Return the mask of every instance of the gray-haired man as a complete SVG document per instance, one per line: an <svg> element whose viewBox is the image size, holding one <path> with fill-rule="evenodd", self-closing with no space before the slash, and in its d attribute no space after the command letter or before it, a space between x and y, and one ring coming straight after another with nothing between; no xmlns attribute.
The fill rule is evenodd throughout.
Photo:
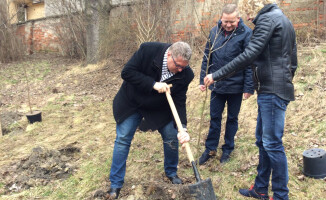
<svg viewBox="0 0 326 200"><path fill-rule="evenodd" d="M163 139L164 159L164 168L166 176L170 179L173 184L182 184L181 179L177 176L178 154L178 139L182 144L190 140L188 133L185 131L178 133L174 122L172 113L164 92L170 92L173 98L183 126L186 127L187 122L186 115L186 94L189 84L194 77L194 73L188 65L192 52L189 45L184 42L178 42L171 44L152 42L148 42L141 45L124 67L121 74L124 81L113 102L113 111L116 122L117 122L116 129L117 134L114 147L110 176L111 187L108 193L111 198L118 198L119 192L123 185L126 168L126 161L128 156L130 145L136 130L142 120L148 128L159 131ZM170 89L168 85L171 84L174 86Z"/></svg>

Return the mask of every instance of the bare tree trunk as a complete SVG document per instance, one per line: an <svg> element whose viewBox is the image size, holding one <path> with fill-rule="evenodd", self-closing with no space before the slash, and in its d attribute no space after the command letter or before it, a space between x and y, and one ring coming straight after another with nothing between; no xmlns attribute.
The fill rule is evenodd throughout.
<svg viewBox="0 0 326 200"><path fill-rule="evenodd" d="M99 37L99 0L91 0L86 2L87 23L86 37L87 49L87 53L86 60L87 58L87 63L92 64L98 63Z"/></svg>

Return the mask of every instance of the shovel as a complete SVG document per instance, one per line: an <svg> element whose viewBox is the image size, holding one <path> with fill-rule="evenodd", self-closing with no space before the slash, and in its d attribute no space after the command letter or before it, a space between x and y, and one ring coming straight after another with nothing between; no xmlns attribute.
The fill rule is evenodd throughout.
<svg viewBox="0 0 326 200"><path fill-rule="evenodd" d="M189 143L186 143L185 146L187 156L193 168L194 174L196 179L196 183L189 186L190 195L196 199L199 200L215 200L217 199L212 185L211 179L209 178L205 180L202 180L199 173L190 148ZM180 132L184 131L178 114L175 105L171 96L169 92L166 92L166 96L168 100L171 109L176 123L178 128L178 132Z"/></svg>

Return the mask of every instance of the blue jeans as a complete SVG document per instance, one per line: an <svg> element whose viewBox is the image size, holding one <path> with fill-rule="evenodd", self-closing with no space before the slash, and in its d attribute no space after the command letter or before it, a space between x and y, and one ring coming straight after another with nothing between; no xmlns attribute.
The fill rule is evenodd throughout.
<svg viewBox="0 0 326 200"><path fill-rule="evenodd" d="M254 187L258 193L267 193L270 177L272 174L272 190L274 194L274 200L288 200L288 196L289 190L287 186L288 180L288 174L287 159L283 145L282 140L284 129L285 114L287 106L289 102L282 99L273 94L259 94L257 99L258 105L258 113L256 131L256 144L259 149L259 163L257 169L258 174L256 178Z"/></svg>
<svg viewBox="0 0 326 200"><path fill-rule="evenodd" d="M210 118L211 116L209 132L205 143L206 151L216 151L218 146L220 137L221 129L222 114L227 101L227 118L225 131L225 135L224 137L225 143L222 147L223 153L230 154L234 149L234 138L236 133L238 129L238 117L240 110L242 99L242 94L219 94L212 91L211 93L210 112Z"/></svg>
<svg viewBox="0 0 326 200"><path fill-rule="evenodd" d="M122 188L126 171L126 162L129 152L130 146L136 130L140 123L143 117L140 113L134 113L121 123L116 125L116 131L117 133L114 147L111 167L110 174L111 188ZM178 147L177 130L174 126L173 121L158 130L161 135L163 140L164 154L164 168L166 176L171 177L177 175L178 155Z"/></svg>

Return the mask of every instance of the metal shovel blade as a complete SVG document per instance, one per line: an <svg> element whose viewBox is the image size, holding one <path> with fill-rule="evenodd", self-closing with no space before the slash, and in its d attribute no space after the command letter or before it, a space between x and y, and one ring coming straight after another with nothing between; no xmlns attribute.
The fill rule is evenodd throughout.
<svg viewBox="0 0 326 200"><path fill-rule="evenodd" d="M198 200L217 200L216 195L215 195L211 180L210 178L207 179L188 186L192 198Z"/></svg>

